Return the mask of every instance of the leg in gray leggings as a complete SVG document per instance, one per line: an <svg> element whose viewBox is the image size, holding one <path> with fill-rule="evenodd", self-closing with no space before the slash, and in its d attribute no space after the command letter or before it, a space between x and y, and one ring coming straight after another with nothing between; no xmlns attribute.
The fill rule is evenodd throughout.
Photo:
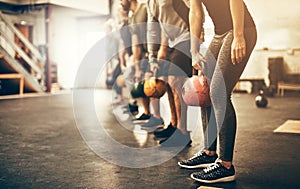
<svg viewBox="0 0 300 189"><path fill-rule="evenodd" d="M236 131L236 114L231 99L231 94L234 87L238 81L247 63L256 43L257 36L255 28L246 28L244 34L246 42L246 55L240 64L233 65L231 59L231 46L233 38L233 34L232 30L222 35L215 35L206 53L206 62L203 67L203 73L207 76L210 87L210 91L212 106L207 108L201 108L202 121L204 136L204 148L211 151L216 151L217 136L219 136L220 151L219 158L224 161L232 161Z"/></svg>

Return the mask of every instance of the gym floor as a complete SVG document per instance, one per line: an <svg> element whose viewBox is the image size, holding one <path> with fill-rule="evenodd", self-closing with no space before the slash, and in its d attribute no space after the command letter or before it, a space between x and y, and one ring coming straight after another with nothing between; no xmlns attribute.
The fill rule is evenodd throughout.
<svg viewBox="0 0 300 189"><path fill-rule="evenodd" d="M0 100L0 188L96 188L105 189L162 188L166 189L201 188L208 188L265 189L300 188L300 155L298 151L300 144L300 135L293 133L274 133L273 131L288 120L300 120L300 94L296 93L282 97L268 97L269 103L267 108L256 108L255 103L255 95L247 94L233 94L233 101L237 110L238 122L238 128L235 148L234 163L236 170L236 182L206 185L192 180L189 175L196 170L187 170L179 168L177 164L178 160L189 158L201 148L201 129L193 127L194 121L188 121L189 127L194 129L191 133L193 142L191 147L186 147L169 160L158 165L142 168L130 168L114 164L97 155L86 143L77 127L80 120L85 120L88 125L97 124L89 121L89 111L75 119L73 112L74 103L72 94L50 95L37 97L8 99ZM96 95L101 99L96 102L96 111L105 117L99 122L111 136L117 141L132 147L139 148L153 147L157 145L152 135L143 133L143 137L138 137L124 128L119 120L121 115L110 104L111 91L105 90L99 90ZM128 155L128 161L148 161L143 159L138 160ZM105 146L107 152L114 150L114 147ZM103 138L99 138L100 145L106 142ZM190 113L189 120L194 119Z"/></svg>

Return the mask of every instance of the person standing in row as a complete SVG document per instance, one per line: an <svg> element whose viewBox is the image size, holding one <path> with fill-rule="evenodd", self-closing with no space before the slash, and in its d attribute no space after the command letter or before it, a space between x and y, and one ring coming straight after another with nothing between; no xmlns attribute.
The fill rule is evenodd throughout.
<svg viewBox="0 0 300 189"><path fill-rule="evenodd" d="M204 132L204 149L188 160L178 162L179 166L186 168L206 167L210 162L212 164L199 172L192 173L191 178L204 183L226 182L235 180L235 170L232 163L237 123L235 110L231 101L231 94L243 71L255 46L257 38L256 26L243 0L190 0L190 11L189 16L191 36L191 45L192 63L194 68L201 71L207 76L210 89L212 106L207 108L201 108L203 130ZM201 42L198 37L203 27L203 5L205 6L214 24L215 30L215 34L204 57L200 54L199 50ZM219 157L216 152L217 146L217 136L219 139Z"/></svg>
<svg viewBox="0 0 300 189"><path fill-rule="evenodd" d="M176 116L176 120L171 120L171 124L166 129L153 133L157 136L166 137L159 142L163 146L182 146L189 145L191 142L190 134L187 130L187 107L182 98L182 87L186 78L192 76L192 67L189 49L190 49L190 38L188 18L189 9L183 0L147 0L148 14L148 28L147 32L149 57L151 67L163 70L165 76L167 76L167 81L171 88L173 93ZM162 35L160 42L161 46L158 53L154 46L158 43L157 39ZM158 60L163 60L168 58L169 62L161 61L156 62L152 59L157 55Z"/></svg>
<svg viewBox="0 0 300 189"><path fill-rule="evenodd" d="M135 73L135 77L136 81L146 79L152 76L150 70L147 59L147 41L146 36L147 24L146 26L147 20L147 9L145 3L140 3L136 0L121 0L121 5L125 11L133 13L129 17L129 26L131 35L132 43L132 51ZM144 109L144 113L140 114L142 115L133 121L138 124L141 121L149 121L143 125L147 127L151 127L161 125L164 123L160 115L159 106L158 108L159 99L151 98L147 97L142 98L142 102ZM153 115L151 115L150 110L150 103L152 104L153 110Z"/></svg>

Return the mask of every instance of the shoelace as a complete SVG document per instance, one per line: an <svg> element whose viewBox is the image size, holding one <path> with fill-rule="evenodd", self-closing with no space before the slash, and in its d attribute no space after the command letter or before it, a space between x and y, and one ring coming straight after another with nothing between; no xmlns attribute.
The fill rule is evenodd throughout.
<svg viewBox="0 0 300 189"><path fill-rule="evenodd" d="M215 163L214 164L208 167L203 170L206 174L207 173L219 167L219 164Z"/></svg>
<svg viewBox="0 0 300 189"><path fill-rule="evenodd" d="M202 155L204 152L202 151L198 151L200 152L195 153L193 157L189 158L189 160L191 160L197 157Z"/></svg>

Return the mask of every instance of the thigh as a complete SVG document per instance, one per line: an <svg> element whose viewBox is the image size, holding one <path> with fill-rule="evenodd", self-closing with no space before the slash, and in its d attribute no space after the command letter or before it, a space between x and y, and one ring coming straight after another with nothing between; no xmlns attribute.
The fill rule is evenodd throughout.
<svg viewBox="0 0 300 189"><path fill-rule="evenodd" d="M145 72L150 72L150 67L148 61L148 59L144 58L145 59L141 59L139 63L140 69L142 72L147 73Z"/></svg>
<svg viewBox="0 0 300 189"><path fill-rule="evenodd" d="M178 49L174 48L172 52L171 51L170 59L171 63L169 69L169 75L181 76L190 77L192 76L192 63L191 56L183 52ZM189 47L190 46L186 47L189 48Z"/></svg>
<svg viewBox="0 0 300 189"><path fill-rule="evenodd" d="M236 64L232 64L231 57L231 46L233 38L233 32L231 31L227 34L223 41L222 47L221 47L218 58L217 59L217 66L220 70L222 74L220 75L218 77L222 76L225 83L227 94L230 95L234 87L238 81L246 66L254 47L256 43L256 29L254 28L248 28L250 29L245 29L245 33L244 33L246 44L246 54L241 63Z"/></svg>
<svg viewBox="0 0 300 189"><path fill-rule="evenodd" d="M161 60L158 62L159 68L156 72L156 77L167 77L169 73L168 72L170 65L171 64L170 61L166 60Z"/></svg>
<svg viewBox="0 0 300 189"><path fill-rule="evenodd" d="M202 70L204 74L208 79L209 84L213 76L216 66L219 53L222 46L222 40L224 37L224 35L215 35L210 44L206 50L205 55L206 62L204 62L202 66Z"/></svg>
<svg viewBox="0 0 300 189"><path fill-rule="evenodd" d="M174 90L178 93L176 94L181 94L182 90L182 87L184 83L186 80L186 76L181 76L169 75L167 79L169 84L172 88Z"/></svg>

